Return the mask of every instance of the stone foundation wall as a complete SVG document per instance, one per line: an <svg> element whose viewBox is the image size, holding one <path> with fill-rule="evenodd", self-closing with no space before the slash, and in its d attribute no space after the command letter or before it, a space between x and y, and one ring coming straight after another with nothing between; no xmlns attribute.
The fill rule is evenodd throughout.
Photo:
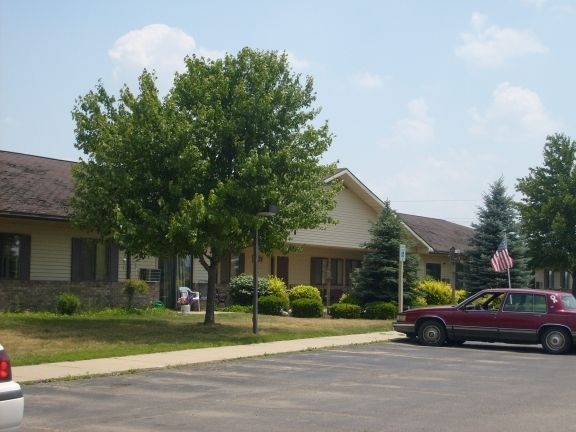
<svg viewBox="0 0 576 432"><path fill-rule="evenodd" d="M123 292L124 284L120 282L111 283L103 282L85 282L79 283L48 281L0 281L0 311L46 311L55 312L57 307L57 298L60 293L71 293L80 297L80 310L96 310L106 308L127 307L127 297ZM159 297L159 283L148 283L150 289L147 295L135 294L132 306L139 307L146 307L157 301Z"/></svg>

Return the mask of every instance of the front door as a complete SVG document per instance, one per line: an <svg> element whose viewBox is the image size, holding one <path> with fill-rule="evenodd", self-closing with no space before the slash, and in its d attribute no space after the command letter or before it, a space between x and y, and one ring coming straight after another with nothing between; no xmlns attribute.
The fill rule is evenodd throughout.
<svg viewBox="0 0 576 432"><path fill-rule="evenodd" d="M282 279L285 283L287 287L289 283L288 274L289 276L289 260L288 256L278 256L277 259L277 267L276 276Z"/></svg>

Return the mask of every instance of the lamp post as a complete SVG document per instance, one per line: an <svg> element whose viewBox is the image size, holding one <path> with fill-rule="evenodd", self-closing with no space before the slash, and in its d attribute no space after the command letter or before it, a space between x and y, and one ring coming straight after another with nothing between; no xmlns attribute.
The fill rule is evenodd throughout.
<svg viewBox="0 0 576 432"><path fill-rule="evenodd" d="M456 249L453 245L449 251L449 256L450 260L454 267L454 281L453 279L451 298L452 304L456 304L456 286L457 270L457 266L460 261L460 250Z"/></svg>
<svg viewBox="0 0 576 432"><path fill-rule="evenodd" d="M253 326L253 333L256 334L258 333L258 264L259 246L258 221L254 230L253 251L253 320L252 318ZM271 217L277 215L277 209L274 205L269 205L266 211L262 211L257 213L257 217Z"/></svg>

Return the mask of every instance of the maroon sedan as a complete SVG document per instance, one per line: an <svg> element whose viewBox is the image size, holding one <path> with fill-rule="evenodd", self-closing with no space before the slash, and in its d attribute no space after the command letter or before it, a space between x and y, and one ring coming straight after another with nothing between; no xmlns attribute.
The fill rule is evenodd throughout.
<svg viewBox="0 0 576 432"><path fill-rule="evenodd" d="M569 351L576 340L576 300L572 294L557 291L526 289L488 289L476 293L456 306L441 306L417 308L400 313L393 325L395 330L405 334L411 338L417 338L421 344L431 346L441 346L447 343L459 343L470 341L500 342L522 344L541 344L546 352L553 354L561 354Z"/></svg>

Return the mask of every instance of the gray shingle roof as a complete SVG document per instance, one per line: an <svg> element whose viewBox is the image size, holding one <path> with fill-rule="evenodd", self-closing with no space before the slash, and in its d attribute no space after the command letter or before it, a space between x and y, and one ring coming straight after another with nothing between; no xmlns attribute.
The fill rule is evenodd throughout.
<svg viewBox="0 0 576 432"><path fill-rule="evenodd" d="M60 220L68 220L68 203L74 191L71 169L74 163L67 161L53 159L5 151L0 151L0 215Z"/></svg>
<svg viewBox="0 0 576 432"><path fill-rule="evenodd" d="M472 236L474 231L472 228L456 224L445 220L399 213L397 214L405 224L419 237L429 246L432 248L434 253L448 253L451 247L464 251L470 249L469 240Z"/></svg>

